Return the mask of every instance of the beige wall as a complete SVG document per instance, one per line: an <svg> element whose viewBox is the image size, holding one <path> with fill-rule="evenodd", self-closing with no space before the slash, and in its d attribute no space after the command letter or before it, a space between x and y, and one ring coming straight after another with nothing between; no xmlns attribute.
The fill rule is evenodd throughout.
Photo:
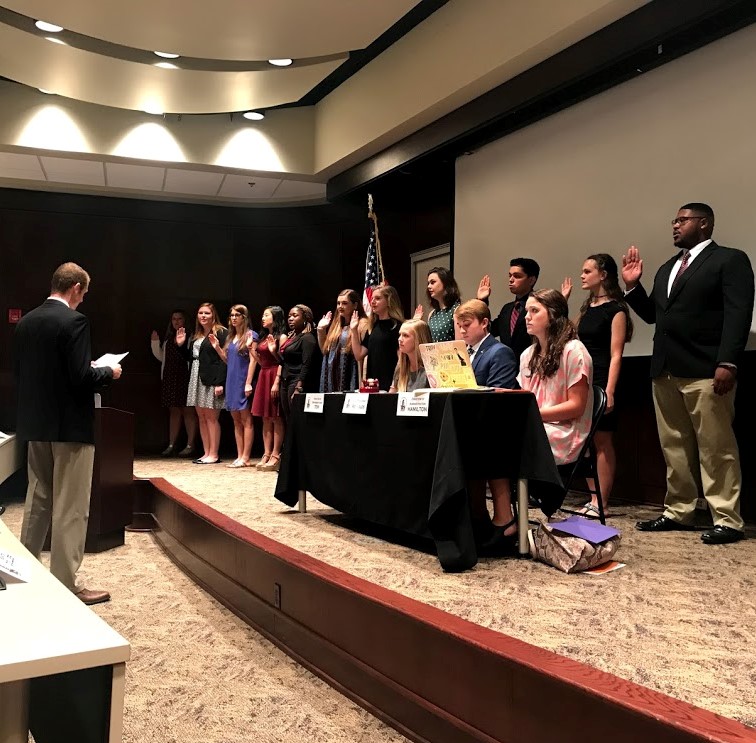
<svg viewBox="0 0 756 743"><path fill-rule="evenodd" d="M121 155L134 158L175 160L200 165L229 167L312 176L314 164L313 138L314 112L312 106L270 111L263 121L250 123L235 114L233 121L228 114L199 116L164 117L83 103L58 96L46 95L27 87L0 81L0 148L24 147L79 152L95 155ZM169 148L159 146L153 157L147 147L140 156L137 148L125 155L123 148L128 136L145 123L158 128L163 137L175 143ZM182 158L170 157L168 150L182 152Z"/></svg>
<svg viewBox="0 0 756 743"><path fill-rule="evenodd" d="M584 257L595 252L608 252L619 260L628 245L637 244L644 259L647 286L660 264L674 253L670 222L680 204L691 201L710 202L716 213L715 239L722 244L743 248L756 264L753 197L756 192L756 88L752 82L756 64L756 27L750 27L507 137L457 161L455 229L455 272L464 296L472 296L480 276L490 272L494 285L492 307L497 309L510 298L505 281L509 258L522 255L536 258L543 267L539 286L558 288L563 277L570 274L576 282ZM649 354L653 329L636 318L637 335L625 352L631 355ZM579 285L570 307L576 311L581 300Z"/></svg>
<svg viewBox="0 0 756 743"><path fill-rule="evenodd" d="M567 3L548 0L452 0L324 99L317 105L316 149L316 171L336 172L350 166L431 122L643 5L646 0L571 0Z"/></svg>

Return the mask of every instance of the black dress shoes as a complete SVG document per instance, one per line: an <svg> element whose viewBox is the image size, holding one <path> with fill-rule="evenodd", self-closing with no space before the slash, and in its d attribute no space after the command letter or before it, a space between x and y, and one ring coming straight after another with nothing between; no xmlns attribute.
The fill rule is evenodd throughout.
<svg viewBox="0 0 756 743"><path fill-rule="evenodd" d="M661 516L653 520L637 522L635 527L637 530L651 532L674 531L692 531L695 527L683 524L663 516Z"/></svg>
<svg viewBox="0 0 756 743"><path fill-rule="evenodd" d="M177 451L175 446L173 444L169 444L167 448L161 453L161 457L171 457L175 455Z"/></svg>
<svg viewBox="0 0 756 743"><path fill-rule="evenodd" d="M702 533L701 540L706 544L715 545L733 543L744 539L744 532L732 528L718 525Z"/></svg>

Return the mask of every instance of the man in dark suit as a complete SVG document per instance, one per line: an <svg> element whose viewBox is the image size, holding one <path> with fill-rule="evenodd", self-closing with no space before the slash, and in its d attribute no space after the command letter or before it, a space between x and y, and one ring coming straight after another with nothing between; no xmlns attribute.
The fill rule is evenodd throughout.
<svg viewBox="0 0 756 743"><path fill-rule="evenodd" d="M65 263L56 270L52 278L51 295L43 304L23 317L17 326L14 338L14 370L18 392L17 437L28 442L28 486L21 537L23 543L35 557L39 556L52 523L50 572L87 605L109 600L107 591L90 590L76 585L76 573L83 559L88 518L94 455L94 393L121 375L121 366L96 368L92 366L89 323L85 316L75 311L89 289L90 276L75 263Z"/></svg>
<svg viewBox="0 0 756 743"><path fill-rule="evenodd" d="M477 384L483 386L510 389L517 388L516 377L519 369L513 350L498 341L489 332L491 322L490 311L485 303L476 299L462 303L454 312L457 339L465 341ZM475 531L482 553L489 554L505 553L514 549L516 538L516 520L513 516L511 501L511 490L509 480L501 478L488 481L492 496L494 512L492 523L489 517L485 499L485 480L470 480L468 488Z"/></svg>
<svg viewBox="0 0 756 743"><path fill-rule="evenodd" d="M622 275L626 285L626 301L647 323L656 323L651 368L657 424L667 468L667 491L663 516L636 524L640 531L691 530L697 496L702 491L712 513L714 528L703 532L701 539L705 544L723 544L742 540L744 527L739 508L741 476L737 444L732 427L738 363L747 342L754 306L754 276L748 257L742 251L717 245L711 238L714 226L713 209L704 203L690 203L681 207L672 223L674 245L682 251L661 266L656 275L650 297L640 283L643 267L637 248L631 247L623 259Z"/></svg>
<svg viewBox="0 0 756 743"><path fill-rule="evenodd" d="M527 349L532 343L532 339L528 333L525 324L525 303L529 295L533 290L540 273L539 263L530 258L515 258L510 261L509 278L509 290L515 297L515 301L505 304L502 308L497 318L493 320L490 332L495 336L499 336L502 343L510 347L518 360L523 351ZM488 304L491 290L490 278L487 274L481 281L477 293L477 298Z"/></svg>

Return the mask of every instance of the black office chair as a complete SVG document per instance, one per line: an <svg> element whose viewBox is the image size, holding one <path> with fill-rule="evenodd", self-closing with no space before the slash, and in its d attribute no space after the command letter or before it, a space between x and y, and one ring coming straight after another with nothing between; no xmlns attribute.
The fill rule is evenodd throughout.
<svg viewBox="0 0 756 743"><path fill-rule="evenodd" d="M593 409L591 429L575 462L558 467L565 486L565 496L570 492L580 493L597 497L599 514L598 518L602 524L606 523L597 469L597 459L594 438L599 423L606 409L607 401L606 391L602 387L593 384ZM589 489L586 482L585 488L573 488L573 482L578 478L591 478L594 483L594 489ZM559 510L569 513L597 518L563 507Z"/></svg>

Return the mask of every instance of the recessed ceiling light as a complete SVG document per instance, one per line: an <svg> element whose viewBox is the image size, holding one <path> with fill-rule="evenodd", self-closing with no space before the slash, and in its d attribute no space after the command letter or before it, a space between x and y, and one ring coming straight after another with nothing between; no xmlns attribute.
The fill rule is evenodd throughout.
<svg viewBox="0 0 756 743"><path fill-rule="evenodd" d="M41 20L35 21L35 26L39 29L45 32L52 33L57 33L63 31L63 27L47 22Z"/></svg>
<svg viewBox="0 0 756 743"><path fill-rule="evenodd" d="M293 63L293 59L283 58L279 59L268 59L269 64L280 67L284 67L289 66Z"/></svg>
<svg viewBox="0 0 756 743"><path fill-rule="evenodd" d="M164 112L158 107L155 105L148 105L143 109L144 113L152 115L163 115Z"/></svg>
<svg viewBox="0 0 756 743"><path fill-rule="evenodd" d="M175 59L180 57L180 55L178 54L159 51L154 51L154 54L162 58L171 59Z"/></svg>
<svg viewBox="0 0 756 743"><path fill-rule="evenodd" d="M41 88L38 88L39 92L44 93L42 94L52 95L54 94L53 91Z"/></svg>
<svg viewBox="0 0 756 743"><path fill-rule="evenodd" d="M47 36L49 37L45 37L45 39L57 44L63 45L67 45L65 41L59 38L51 37Z"/></svg>
<svg viewBox="0 0 756 743"><path fill-rule="evenodd" d="M176 65L169 62L158 62L160 63L155 63L155 65L154 66L165 69L178 69L180 68Z"/></svg>
<svg viewBox="0 0 756 743"><path fill-rule="evenodd" d="M254 111L248 111L243 113L243 118L250 120L260 120L264 119L264 114L260 112Z"/></svg>

